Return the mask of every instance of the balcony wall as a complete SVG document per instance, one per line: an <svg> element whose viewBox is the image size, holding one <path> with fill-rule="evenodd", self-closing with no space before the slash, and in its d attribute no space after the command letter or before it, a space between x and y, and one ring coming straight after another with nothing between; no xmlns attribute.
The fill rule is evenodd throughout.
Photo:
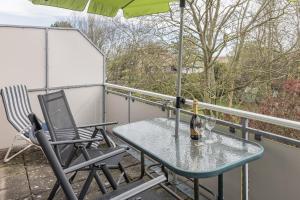
<svg viewBox="0 0 300 200"><path fill-rule="evenodd" d="M26 84L29 89L36 91L29 94L33 111L42 118L40 107L36 95L45 93L46 90L51 91L58 89L64 88L77 124L95 123L102 121L102 91L104 68L103 55L82 33L75 29L59 29L35 27L5 26L0 26L0 70L1 74L0 83L0 88L11 85L18 84ZM12 126L7 122L2 101L0 101L0 122L1 128L0 133L1 137L0 144L0 149L7 148L11 142L16 132Z"/></svg>
<svg viewBox="0 0 300 200"><path fill-rule="evenodd" d="M259 160L252 162L249 166L249 199L254 200L294 200L299 199L300 193L299 187L300 167L300 149L295 147L264 138L263 137L261 142L254 140L253 135L250 134L250 139L263 145L265 149L264 156ZM107 93L106 98L106 115L109 121L118 121L121 123L128 123L128 107L129 101L125 97L118 94ZM134 102L130 101L130 113L131 111L130 121L132 122L145 119L150 119L156 117L167 117L167 111L162 111L162 107L152 104L148 104L143 101L135 100ZM225 199L232 200L241 200L241 169L238 168L224 174L224 185ZM217 190L217 178L200 179L200 183L213 189L216 194ZM233 134L228 132L228 127L220 126L223 132L225 130L229 134ZM191 118L185 115L182 120L188 120ZM238 132L236 136L240 136Z"/></svg>

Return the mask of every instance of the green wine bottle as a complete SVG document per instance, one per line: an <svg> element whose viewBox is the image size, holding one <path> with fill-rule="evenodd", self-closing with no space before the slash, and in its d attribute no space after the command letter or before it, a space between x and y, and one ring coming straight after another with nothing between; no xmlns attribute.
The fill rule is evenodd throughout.
<svg viewBox="0 0 300 200"><path fill-rule="evenodd" d="M198 115L198 102L195 98L193 101L193 114L190 123L190 135L191 139L195 140L199 140L202 136L201 130L202 124L199 116Z"/></svg>

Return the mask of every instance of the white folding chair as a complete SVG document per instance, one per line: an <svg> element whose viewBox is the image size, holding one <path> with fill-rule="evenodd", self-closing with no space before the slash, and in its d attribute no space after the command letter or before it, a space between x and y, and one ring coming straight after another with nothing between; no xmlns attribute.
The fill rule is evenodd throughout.
<svg viewBox="0 0 300 200"><path fill-rule="evenodd" d="M5 155L4 162L8 162L9 161L26 150L33 146L38 146L37 141L33 134L31 133L31 129L32 125L28 119L28 115L32 112L31 107L28 96L27 89L25 85L15 85L2 88L1 93L2 98L6 114L7 119L10 123L17 131L12 142ZM11 151L18 140L26 140L27 145L20 150L10 156Z"/></svg>

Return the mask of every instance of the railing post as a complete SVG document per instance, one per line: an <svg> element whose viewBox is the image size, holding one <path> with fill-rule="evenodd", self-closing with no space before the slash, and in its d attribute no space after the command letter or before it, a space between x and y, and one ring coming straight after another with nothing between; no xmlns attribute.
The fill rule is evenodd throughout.
<svg viewBox="0 0 300 200"><path fill-rule="evenodd" d="M103 97L102 106L103 106L102 110L103 108L102 112L103 116L102 118L103 124L106 120L106 91L107 89L105 83L103 86Z"/></svg>
<svg viewBox="0 0 300 200"><path fill-rule="evenodd" d="M45 30L45 89L46 95L49 91L49 63L48 58L49 60L48 55L49 57L48 53L49 54L48 52L49 50L49 46L48 42L49 44L48 35L49 30L47 27Z"/></svg>
<svg viewBox="0 0 300 200"><path fill-rule="evenodd" d="M241 177L242 175L241 192L241 200L246 200L250 199L248 197L248 164L246 164L242 166L242 172ZM241 118L242 131L242 135L243 139L248 140L248 133L247 129L249 122L249 120L245 118Z"/></svg>
<svg viewBox="0 0 300 200"><path fill-rule="evenodd" d="M128 123L132 122L131 121L131 102L132 92L129 92L128 95Z"/></svg>

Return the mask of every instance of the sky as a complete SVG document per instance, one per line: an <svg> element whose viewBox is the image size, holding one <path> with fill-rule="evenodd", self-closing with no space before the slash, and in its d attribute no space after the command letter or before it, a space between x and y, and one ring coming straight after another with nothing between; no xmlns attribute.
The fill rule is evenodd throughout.
<svg viewBox="0 0 300 200"><path fill-rule="evenodd" d="M28 0L0 0L0 24L21 25L44 26L49 26L56 21L64 19L75 14L78 15L85 15L84 13L76 12L58 8L42 6L34 5Z"/></svg>

